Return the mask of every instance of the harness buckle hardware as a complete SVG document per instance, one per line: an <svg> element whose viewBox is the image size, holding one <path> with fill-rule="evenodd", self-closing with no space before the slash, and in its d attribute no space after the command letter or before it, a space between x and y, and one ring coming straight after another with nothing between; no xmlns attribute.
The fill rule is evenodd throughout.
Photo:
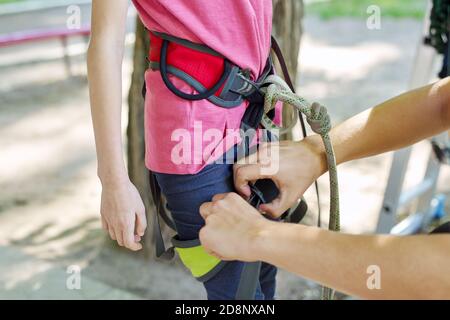
<svg viewBox="0 0 450 320"><path fill-rule="evenodd" d="M238 89L230 89L230 91L234 93L239 94L247 98L251 95L256 91L257 91L262 94L264 94L264 93L261 89L261 84L260 82L256 82L252 80L251 79L247 73L244 72L247 70L240 70L237 74L238 77L243 80L243 85Z"/></svg>

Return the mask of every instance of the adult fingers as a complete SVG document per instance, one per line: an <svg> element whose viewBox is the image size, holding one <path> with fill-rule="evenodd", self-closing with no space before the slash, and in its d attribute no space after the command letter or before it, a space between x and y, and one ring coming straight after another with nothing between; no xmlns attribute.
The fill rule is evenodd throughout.
<svg viewBox="0 0 450 320"><path fill-rule="evenodd" d="M211 214L212 214L212 207L213 203L211 202L206 202L202 204L199 209L200 214L204 220Z"/></svg>
<svg viewBox="0 0 450 320"><path fill-rule="evenodd" d="M248 186L249 182L264 178L267 178L267 176L261 173L261 165L257 164L251 165L245 165L236 167L234 171L234 184L236 189L239 193L248 197L251 193L249 185Z"/></svg>
<svg viewBox="0 0 450 320"><path fill-rule="evenodd" d="M214 195L211 202L207 202L202 204L200 207L199 212L200 210L200 214L203 218L205 221L207 218L207 217L214 213L214 207L216 206L216 202L224 199L229 195L231 194L229 193L221 193L223 194L218 194Z"/></svg>
<svg viewBox="0 0 450 320"><path fill-rule="evenodd" d="M211 235L210 231L209 226L205 226L200 230L199 234L199 238L202 245L206 253L215 257L219 259L220 260L225 260L224 258L211 249L210 245L211 241L210 235Z"/></svg>
<svg viewBox="0 0 450 320"><path fill-rule="evenodd" d="M258 154L259 153L255 152L246 157L239 160L233 165L233 175L236 179L238 170L242 170L239 168L245 167L251 165L258 165ZM240 194L249 197L251 193L250 187L249 189L248 185L248 182L246 183L244 182L240 187L238 190ZM236 185L236 181L235 179L235 183Z"/></svg>
<svg viewBox="0 0 450 320"><path fill-rule="evenodd" d="M226 197L227 193L220 193L222 194L217 194L213 196L212 201L213 202L224 199Z"/></svg>
<svg viewBox="0 0 450 320"><path fill-rule="evenodd" d="M263 204L260 206L260 210L264 211L264 212L273 217L276 218L280 217L284 212L294 205L297 200L294 194L287 192L283 190L280 190L280 192L279 196L269 203Z"/></svg>

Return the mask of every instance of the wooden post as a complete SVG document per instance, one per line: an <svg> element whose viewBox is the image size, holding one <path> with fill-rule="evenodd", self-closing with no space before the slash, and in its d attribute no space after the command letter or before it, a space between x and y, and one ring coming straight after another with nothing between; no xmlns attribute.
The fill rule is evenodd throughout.
<svg viewBox="0 0 450 320"><path fill-rule="evenodd" d="M304 6L302 0L273 0L273 34L277 40L281 48L287 64L291 78L295 86L297 80L298 58L301 38L303 30L302 27L302 22L304 14ZM293 119L295 111L291 108L283 108L283 122L287 124L291 123L291 119ZM281 137L281 139L293 139L293 133L289 133Z"/></svg>
<svg viewBox="0 0 450 320"><path fill-rule="evenodd" d="M127 131L128 145L127 143L128 165L128 170L130 178L139 191L146 207L148 227L144 240L144 254L147 258L153 256L154 248L152 238L152 219L153 209L148 177L148 171L145 166L144 157L145 153L144 134L144 100L142 94L142 90L144 82L144 74L147 67L146 56L149 50L149 43L147 33L139 18L137 21L135 46L134 50L132 79L128 98L129 110L129 121Z"/></svg>

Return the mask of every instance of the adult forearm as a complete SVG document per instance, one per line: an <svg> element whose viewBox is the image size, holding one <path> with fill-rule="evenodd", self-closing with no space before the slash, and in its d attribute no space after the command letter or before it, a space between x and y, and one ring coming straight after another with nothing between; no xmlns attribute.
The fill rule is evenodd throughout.
<svg viewBox="0 0 450 320"><path fill-rule="evenodd" d="M120 179L126 176L126 171L123 158L121 119L122 87L122 76L121 69L123 52L123 45L115 45L110 42L91 42L88 52L88 72L90 92L91 109L94 129L98 162L98 174L101 180L113 180Z"/></svg>
<svg viewBox="0 0 450 320"><path fill-rule="evenodd" d="M433 136L450 128L450 77L438 82L401 95L353 117L332 129L330 134L335 151L338 164L352 160L362 158L405 147L428 137ZM309 139L323 154L323 147L320 140L316 135Z"/></svg>
<svg viewBox="0 0 450 320"><path fill-rule="evenodd" d="M441 271L447 269L450 264L450 243L448 235L400 237L390 236L364 236L341 234L316 228L299 225L270 223L266 227L254 241L254 250L260 259L302 276L351 295L369 299L418 298L450 298L450 274ZM375 266L380 272L380 288L370 288L367 283L373 269L369 266Z"/></svg>

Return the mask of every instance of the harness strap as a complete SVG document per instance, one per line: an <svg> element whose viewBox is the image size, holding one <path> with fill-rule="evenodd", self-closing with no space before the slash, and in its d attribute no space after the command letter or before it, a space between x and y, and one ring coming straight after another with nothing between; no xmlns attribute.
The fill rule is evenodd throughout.
<svg viewBox="0 0 450 320"><path fill-rule="evenodd" d="M261 266L261 261L255 262L249 262L245 263L242 271L241 276L238 287L235 297L236 300L254 300L258 284Z"/></svg>
<svg viewBox="0 0 450 320"><path fill-rule="evenodd" d="M153 200L156 207L156 214L153 214L153 231L155 239L155 243L156 255L158 258L162 258L166 260L171 260L174 256L174 251L173 247L166 249L164 241L162 234L159 216L161 216L167 225L175 231L175 225L171 219L168 216L163 206L162 196L160 188L153 173L150 170L149 174L150 186Z"/></svg>
<svg viewBox="0 0 450 320"><path fill-rule="evenodd" d="M160 73L163 80L165 84L169 90L179 97L186 100L193 101L206 99L212 96L223 86L225 82L228 78L232 69L231 64L227 59L224 59L224 71L219 79L211 88L197 94L189 94L185 93L180 90L170 81L168 77L167 62L167 51L169 43L168 40L163 40L161 51L160 62Z"/></svg>
<svg viewBox="0 0 450 320"><path fill-rule="evenodd" d="M235 66L232 66L228 79L227 79L219 96L215 95L212 95L207 98L210 102L220 107L227 108L233 108L242 104L244 100L242 95L232 92L232 86L236 81L238 71L239 73L239 68ZM171 65L167 65L167 73L173 75L189 84L191 86L198 92L204 92L208 90L205 86L193 77L182 70L176 67ZM160 63L153 61L149 61L149 66L153 71L160 70Z"/></svg>
<svg viewBox="0 0 450 320"><path fill-rule="evenodd" d="M242 104L244 96L250 95L257 88L257 84L251 81L248 70L243 70L208 47L171 36L153 32L150 35L151 43L150 56L148 60L152 70L160 70L161 75L164 82L169 90L180 98L188 100L197 100L206 99L220 107L229 108L240 106ZM194 88L199 94L189 94L181 91L172 84L168 76L171 74L181 79ZM186 43L191 43L187 47Z"/></svg>
<svg viewBox="0 0 450 320"><path fill-rule="evenodd" d="M235 296L236 300L254 300L260 275L261 264L260 260L255 262L245 262L242 270L238 287L237 291ZM264 180L258 180L254 184L250 184L251 191L251 195L248 201L250 205L258 209L260 205L266 202L263 193L255 184L264 185ZM272 183L272 180L268 180Z"/></svg>
<svg viewBox="0 0 450 320"><path fill-rule="evenodd" d="M184 47L189 48L198 52L206 53L206 54L222 58L224 58L224 56L223 55L207 46L189 41L185 39L180 38L164 33L155 31L151 31L152 34L164 40L174 43L178 44Z"/></svg>

